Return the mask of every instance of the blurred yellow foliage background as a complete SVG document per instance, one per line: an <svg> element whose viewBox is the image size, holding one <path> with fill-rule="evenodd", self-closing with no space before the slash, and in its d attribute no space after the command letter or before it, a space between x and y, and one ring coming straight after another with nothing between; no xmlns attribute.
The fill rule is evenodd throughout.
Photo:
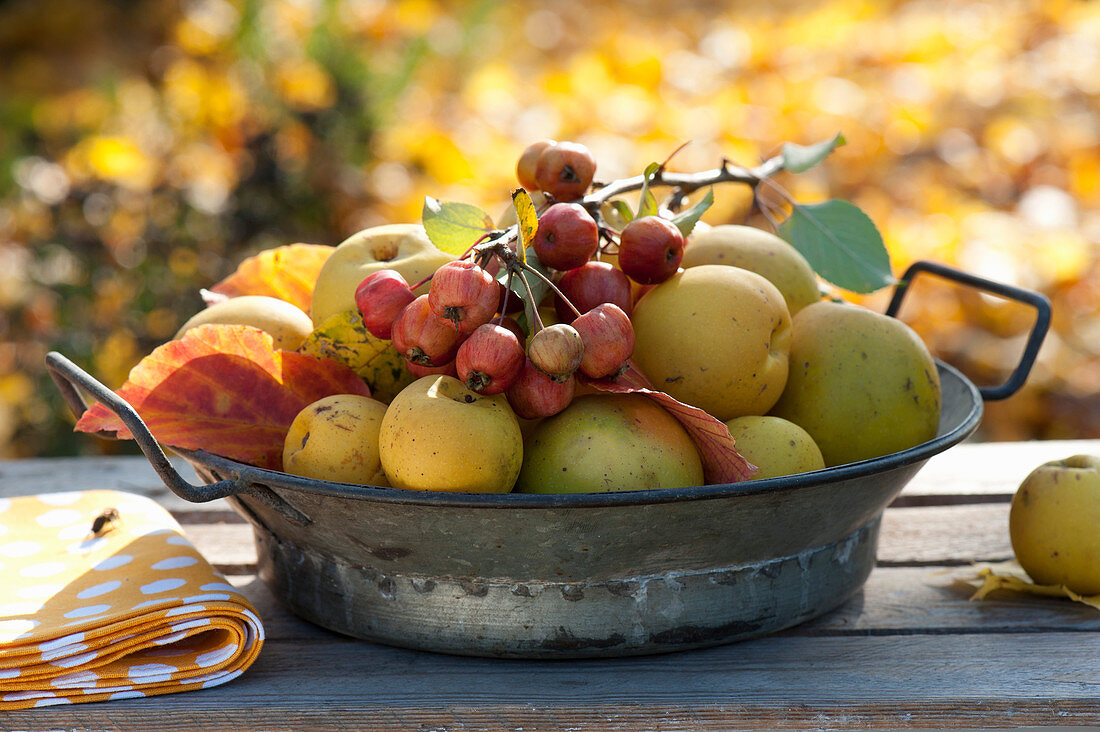
<svg viewBox="0 0 1100 732"><path fill-rule="evenodd" d="M936 259L984 276L1042 291L1054 301L1055 323L1026 390L1006 402L988 404L981 435L988 439L1100 437L1100 287L1100 4L1052 0L865 2L589 2L529 3L351 0L10 0L0 5L0 457L88 452L121 446L71 433L71 421L41 365L46 350L60 350L110 386L119 386L132 366L202 306L199 294L261 249L297 242L335 244L366 225L419 220L424 196L472 202L496 214L509 199L516 157L528 142L545 137L582 141L597 155L599 181L635 174L689 140L671 167L699 171L727 159L753 165L788 141L806 144L844 133L847 143L816 169L781 181L803 203L836 196L856 202L879 225L899 275L913 259ZM937 283L917 287L904 311L939 356L960 366L979 383L997 383L1015 363L1031 319L1026 309ZM707 222L741 221L746 191L721 188ZM888 291L863 299L881 310Z"/></svg>

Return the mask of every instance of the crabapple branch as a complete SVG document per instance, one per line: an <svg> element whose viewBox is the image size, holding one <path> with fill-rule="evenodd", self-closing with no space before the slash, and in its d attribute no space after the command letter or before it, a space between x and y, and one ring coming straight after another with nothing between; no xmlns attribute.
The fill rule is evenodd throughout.
<svg viewBox="0 0 1100 732"><path fill-rule="evenodd" d="M699 189L720 183L731 182L743 183L753 187L783 169L785 160L780 156L776 156L753 168L732 165L724 161L721 167L696 173L672 173L660 168L648 180L648 186L664 186L676 188L681 196L685 196ZM641 189L647 183L645 174L613 181L582 198L582 204L590 210L597 209L604 203L620 195Z"/></svg>

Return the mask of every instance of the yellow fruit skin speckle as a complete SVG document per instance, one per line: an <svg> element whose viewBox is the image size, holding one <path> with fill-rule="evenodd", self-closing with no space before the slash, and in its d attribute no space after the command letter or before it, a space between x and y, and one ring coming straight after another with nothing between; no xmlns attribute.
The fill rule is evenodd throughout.
<svg viewBox="0 0 1100 732"><path fill-rule="evenodd" d="M512 490L522 464L523 446L519 422L503 394L485 396L467 389L462 382L451 376L431 375L417 380L400 392L390 404L382 421L380 436L380 454L383 467L393 486L401 489L453 492L501 493Z"/></svg>

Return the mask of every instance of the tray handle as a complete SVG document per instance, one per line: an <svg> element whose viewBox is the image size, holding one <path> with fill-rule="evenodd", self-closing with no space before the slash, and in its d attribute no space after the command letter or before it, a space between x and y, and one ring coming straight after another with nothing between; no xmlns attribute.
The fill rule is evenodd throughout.
<svg viewBox="0 0 1100 732"><path fill-rule="evenodd" d="M265 472L257 468L244 468L234 477L203 485L195 485L184 479L171 463L158 442L135 409L124 399L58 352L52 351L46 354L46 368L75 417L79 419L89 407L80 389L86 391L122 420L141 450L165 485L177 496L192 503L203 503L244 493L251 495L273 508L289 520L300 525L312 523L311 519L269 488L257 482ZM114 433L102 432L98 436L114 437Z"/></svg>
<svg viewBox="0 0 1100 732"><path fill-rule="evenodd" d="M978 390L985 402L1004 399L1014 394L1023 386L1034 363L1041 345L1050 326L1052 309L1049 299L1041 293L986 279L940 263L921 260L915 262L907 269L896 288L886 311L887 316L896 316L910 284L921 273L932 274L957 283L994 294L1032 307L1036 312L1036 318L1017 366L1004 383L997 386L979 386Z"/></svg>

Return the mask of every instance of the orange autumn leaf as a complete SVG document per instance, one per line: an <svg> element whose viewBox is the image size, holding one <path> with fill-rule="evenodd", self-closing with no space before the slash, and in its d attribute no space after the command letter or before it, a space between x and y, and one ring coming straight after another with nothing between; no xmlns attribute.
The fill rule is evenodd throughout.
<svg viewBox="0 0 1100 732"><path fill-rule="evenodd" d="M750 479L757 469L736 450L735 441L725 424L703 410L678 401L666 393L657 390L631 360L629 368L613 380L609 379L586 380L587 384L600 391L625 394L640 393L657 402L679 421L695 442L703 464L704 478L707 484L719 484L732 483Z"/></svg>
<svg viewBox="0 0 1100 732"><path fill-rule="evenodd" d="M303 407L325 396L344 393L370 396L369 389L354 371L334 361L275 349L270 334L247 325L203 325L189 331L183 338L163 344L136 365L118 392L139 414L158 441L173 447L203 450L258 467L280 470L284 438L293 419ZM120 418L98 402L83 414L74 429L85 432L114 431L124 440L133 437Z"/></svg>
<svg viewBox="0 0 1100 732"><path fill-rule="evenodd" d="M290 302L309 313L314 285L321 268L335 248L331 246L298 243L269 249L242 261L235 272L212 287L211 291L231 297L246 295L266 295Z"/></svg>

